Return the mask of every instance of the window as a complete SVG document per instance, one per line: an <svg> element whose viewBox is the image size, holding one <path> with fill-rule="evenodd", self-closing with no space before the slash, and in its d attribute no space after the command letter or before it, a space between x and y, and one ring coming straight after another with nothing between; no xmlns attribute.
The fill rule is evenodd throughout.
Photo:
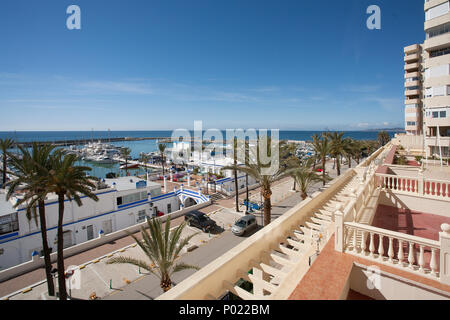
<svg viewBox="0 0 450 320"><path fill-rule="evenodd" d="M146 190L141 192L126 195L119 197L117 197L117 205L123 205L134 202L147 199L147 194Z"/></svg>
<svg viewBox="0 0 450 320"><path fill-rule="evenodd" d="M434 111L433 113L432 111L432 118L438 118L439 116L439 112L438 111Z"/></svg>
<svg viewBox="0 0 450 320"><path fill-rule="evenodd" d="M17 212L11 214L2 216L0 218L0 234L4 234L13 232L19 230L19 226L18 221Z"/></svg>
<svg viewBox="0 0 450 320"><path fill-rule="evenodd" d="M415 126L416 124L416 122L412 122L414 121L410 122L408 120L407 125L408 126Z"/></svg>
<svg viewBox="0 0 450 320"><path fill-rule="evenodd" d="M171 204L169 204L171 203L167 204L167 213L171 213Z"/></svg>
<svg viewBox="0 0 450 320"><path fill-rule="evenodd" d="M450 23L446 23L446 24L438 26L429 30L427 33L427 39L444 34L449 33L450 31Z"/></svg>
<svg viewBox="0 0 450 320"><path fill-rule="evenodd" d="M426 10L425 15L425 20L428 21L435 18L439 17L448 13L449 11L449 3L448 1L439 5Z"/></svg>
<svg viewBox="0 0 450 320"><path fill-rule="evenodd" d="M406 90L418 90L419 88L419 86L413 86L409 87L406 87Z"/></svg>
<svg viewBox="0 0 450 320"><path fill-rule="evenodd" d="M145 210L140 210L138 213L138 217L137 222L140 223L145 221L147 217L146 212Z"/></svg>
<svg viewBox="0 0 450 320"><path fill-rule="evenodd" d="M440 113L439 117L442 118L446 118L446 111L440 111Z"/></svg>
<svg viewBox="0 0 450 320"><path fill-rule="evenodd" d="M433 51L430 52L430 56L431 58L439 56L446 55L450 53L450 47L446 47L448 48L445 48Z"/></svg>

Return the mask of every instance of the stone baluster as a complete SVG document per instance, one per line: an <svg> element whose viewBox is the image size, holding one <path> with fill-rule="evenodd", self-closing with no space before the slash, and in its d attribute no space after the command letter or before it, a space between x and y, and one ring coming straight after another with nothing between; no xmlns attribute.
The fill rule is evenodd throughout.
<svg viewBox="0 0 450 320"><path fill-rule="evenodd" d="M403 266L404 253L403 248L403 241L401 240L399 240L399 244L398 257L399 265L402 266Z"/></svg>
<svg viewBox="0 0 450 320"><path fill-rule="evenodd" d="M434 276L437 276L437 269L436 254L436 250L435 248L431 248L432 253L430 261L430 265L431 271Z"/></svg>
<svg viewBox="0 0 450 320"><path fill-rule="evenodd" d="M365 233L366 233L365 231L361 231L362 234L361 239L361 254L365 255L366 247L366 242Z"/></svg>
<svg viewBox="0 0 450 320"><path fill-rule="evenodd" d="M408 257L409 267L412 269L414 269L414 261L415 263L414 254L414 244L413 242L409 242L409 250Z"/></svg>
<svg viewBox="0 0 450 320"><path fill-rule="evenodd" d="M391 237L389 237L389 247L388 251L389 261L391 263L393 263L394 252L393 245L393 238Z"/></svg>
<svg viewBox="0 0 450 320"><path fill-rule="evenodd" d="M424 246L422 245L420 245L420 250L418 263L419 265L419 271L423 273L425 272L424 265L425 264L424 261Z"/></svg>
<svg viewBox="0 0 450 320"><path fill-rule="evenodd" d="M384 249L383 239L384 237L383 235L379 235L379 239L378 254L379 255L378 258L382 261L383 261Z"/></svg>
<svg viewBox="0 0 450 320"><path fill-rule="evenodd" d="M370 243L369 247L370 253L370 257L372 257L373 259L374 255L375 248L374 241L374 233L372 232L370 232Z"/></svg>
<svg viewBox="0 0 450 320"><path fill-rule="evenodd" d="M357 232L358 232L356 228L354 228L353 231L354 231L353 234L353 250L356 254L357 252Z"/></svg>

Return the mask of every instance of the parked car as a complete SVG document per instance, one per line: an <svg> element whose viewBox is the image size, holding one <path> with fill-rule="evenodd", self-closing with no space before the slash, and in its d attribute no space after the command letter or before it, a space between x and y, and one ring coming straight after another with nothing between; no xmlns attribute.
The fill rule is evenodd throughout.
<svg viewBox="0 0 450 320"><path fill-rule="evenodd" d="M185 221L188 221L188 226L193 226L199 228L204 232L208 232L216 227L216 225L215 221L211 219L205 214L199 211L192 211L185 214Z"/></svg>
<svg viewBox="0 0 450 320"><path fill-rule="evenodd" d="M235 223L231 229L232 233L236 235L241 236L245 234L245 233L254 229L257 227L256 218L254 215L246 215L235 222Z"/></svg>

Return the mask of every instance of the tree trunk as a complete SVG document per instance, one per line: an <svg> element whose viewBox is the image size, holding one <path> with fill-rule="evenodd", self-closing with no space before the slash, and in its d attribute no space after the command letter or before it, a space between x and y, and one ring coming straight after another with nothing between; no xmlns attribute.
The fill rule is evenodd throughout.
<svg viewBox="0 0 450 320"><path fill-rule="evenodd" d="M340 156L338 155L336 155L336 163L337 175L340 176L341 172L340 167L341 169L340 160Z"/></svg>
<svg viewBox="0 0 450 320"><path fill-rule="evenodd" d="M248 180L248 174L246 174L246 211L248 211L249 207L249 195Z"/></svg>
<svg viewBox="0 0 450 320"><path fill-rule="evenodd" d="M305 200L307 197L307 193L302 191L301 196L302 200Z"/></svg>
<svg viewBox="0 0 450 320"><path fill-rule="evenodd" d="M347 161L348 159L348 168L352 168L352 163L351 165L352 157L350 156L349 155Z"/></svg>
<svg viewBox="0 0 450 320"><path fill-rule="evenodd" d="M236 208L236 212L240 212L239 209L239 197L238 182L237 171L235 168L234 172L235 188L235 196ZM236 158L234 161L235 166L237 165Z"/></svg>
<svg viewBox="0 0 450 320"><path fill-rule="evenodd" d="M63 231L62 224L63 226L64 208L64 194L60 194L58 197L59 210L58 215L57 239L57 252L58 286L59 296L60 300L67 300L66 284L65 279L65 272L63 252L64 246Z"/></svg>
<svg viewBox="0 0 450 320"><path fill-rule="evenodd" d="M3 170L2 175L3 181L2 188L6 188L6 180L7 164L7 160L6 153L3 153Z"/></svg>
<svg viewBox="0 0 450 320"><path fill-rule="evenodd" d="M172 285L172 282L169 276L168 275L164 275L166 276L163 276L160 282L160 287L164 290L162 291L166 292L171 289Z"/></svg>
<svg viewBox="0 0 450 320"><path fill-rule="evenodd" d="M325 180L326 182L325 177L326 173L325 170L326 162L326 158L323 158L322 161L323 169L322 173L323 179L323 185L324 187L326 183Z"/></svg>
<svg viewBox="0 0 450 320"><path fill-rule="evenodd" d="M295 191L296 189L296 180L294 179L293 189L291 190Z"/></svg>
<svg viewBox="0 0 450 320"><path fill-rule="evenodd" d="M264 189L263 187L262 194L264 201L264 227L271 223L271 197L272 193L270 189Z"/></svg>
<svg viewBox="0 0 450 320"><path fill-rule="evenodd" d="M51 297L55 295L55 289L53 279L51 272L52 266L50 256L50 250L48 244L47 233L46 222L45 209L45 205L43 199L38 201L39 212L40 224L42 240L44 256L45 268L47 283L48 293Z"/></svg>

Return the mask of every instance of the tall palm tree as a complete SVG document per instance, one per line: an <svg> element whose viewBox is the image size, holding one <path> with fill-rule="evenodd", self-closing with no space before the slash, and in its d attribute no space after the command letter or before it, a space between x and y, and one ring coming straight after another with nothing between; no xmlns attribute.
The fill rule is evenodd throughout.
<svg viewBox="0 0 450 320"><path fill-rule="evenodd" d="M333 133L329 133L330 141L330 154L335 157L337 173L338 177L341 173L341 158L345 153L343 136L344 134L343 132L337 133L339 132L331 132Z"/></svg>
<svg viewBox="0 0 450 320"><path fill-rule="evenodd" d="M289 170L290 174L294 179L297 183L300 190L300 194L303 200L308 196L307 192L310 187L315 183L324 179L315 172L312 170L314 159L310 158L301 162L300 166L294 168Z"/></svg>
<svg viewBox="0 0 450 320"><path fill-rule="evenodd" d="M41 234L48 293L51 297L55 295L55 290L51 272L52 267L50 257L51 250L48 245L46 220L45 205L45 199L48 192L45 182L51 168L51 161L50 159L54 146L49 144L43 144L33 143L31 150L31 155L27 148L19 147L22 155L21 159L15 156L11 156L11 164L16 170L11 174L15 177L8 183L9 188L7 194L8 201L19 188L25 190L24 196L17 201L14 206L15 208L24 203L26 204L26 216L30 221L33 215L36 220L39 215L39 221ZM36 205L38 208L38 214L36 214Z"/></svg>
<svg viewBox="0 0 450 320"><path fill-rule="evenodd" d="M2 163L3 165L1 170L2 172L2 186L4 189L6 185L7 173L7 167L8 153L8 149L12 148L14 141L11 139L8 138L4 139L0 139L0 149L2 152Z"/></svg>
<svg viewBox="0 0 450 320"><path fill-rule="evenodd" d="M389 133L385 131L380 131L378 134L377 139L381 147L387 144L391 139Z"/></svg>
<svg viewBox="0 0 450 320"><path fill-rule="evenodd" d="M284 163L280 163L277 170L271 174L265 174L268 167L268 165L263 164L259 156L259 149L260 143L258 143L257 151L256 155L252 153L250 147L248 153L245 163L237 167L233 165L224 167L223 170L231 170L236 169L253 177L260 185L261 195L264 200L264 226L267 226L271 221L271 197L272 193L271 188L272 184L277 180L282 178L288 175L286 167ZM278 147L280 151L280 159L282 158L281 143ZM270 147L270 137L267 142ZM249 161L250 156L253 161Z"/></svg>
<svg viewBox="0 0 450 320"><path fill-rule="evenodd" d="M148 172L148 170L147 166L146 166L150 158L147 154L141 154L139 160L141 162L145 164L144 169L145 167L146 176Z"/></svg>
<svg viewBox="0 0 450 320"><path fill-rule="evenodd" d="M158 148L160 152L161 157L161 161L163 172L163 177L165 174L165 165L164 167L165 161L165 156L166 144L160 143L158 146Z"/></svg>
<svg viewBox="0 0 450 320"><path fill-rule="evenodd" d="M322 164L322 169L323 185L327 184L326 183L326 158L327 156L330 152L330 142L327 134L323 132L321 137L317 136L313 137L313 147L317 157L321 160Z"/></svg>
<svg viewBox="0 0 450 320"><path fill-rule="evenodd" d="M126 174L128 177L128 159L131 153L131 149L129 148L124 148L122 149L121 150L121 155L125 160L125 166Z"/></svg>
<svg viewBox="0 0 450 320"><path fill-rule="evenodd" d="M352 164L351 164L353 156L355 152L355 146L356 148L355 140L352 140L354 139L348 137L343 140L343 146L344 154L348 161L348 168L352 168Z"/></svg>
<svg viewBox="0 0 450 320"><path fill-rule="evenodd" d="M160 286L164 292L171 290L172 284L171 276L175 273L187 269L199 269L198 267L186 264L181 262L175 263L181 251L197 233L196 233L185 238L181 238L182 231L186 225L186 221L182 223L173 230L170 230L170 215L165 224L164 231L160 219L153 218L147 221L148 232L143 226L141 229L142 241L138 240L133 234L131 236L143 251L148 258L150 263L130 257L118 257L108 260L106 264L131 264L146 270L155 275L160 279Z"/></svg>
<svg viewBox="0 0 450 320"><path fill-rule="evenodd" d="M65 280L65 273L63 251L63 224L65 204L65 197L70 201L74 200L78 206L82 206L81 196L85 196L98 202L98 198L93 192L96 186L93 180L86 173L92 169L84 166L76 166L77 156L72 154L66 154L62 149L55 151L51 158L51 169L45 182L49 191L55 193L58 199L58 215L57 238L57 256L59 295L61 300L66 300L67 296Z"/></svg>

